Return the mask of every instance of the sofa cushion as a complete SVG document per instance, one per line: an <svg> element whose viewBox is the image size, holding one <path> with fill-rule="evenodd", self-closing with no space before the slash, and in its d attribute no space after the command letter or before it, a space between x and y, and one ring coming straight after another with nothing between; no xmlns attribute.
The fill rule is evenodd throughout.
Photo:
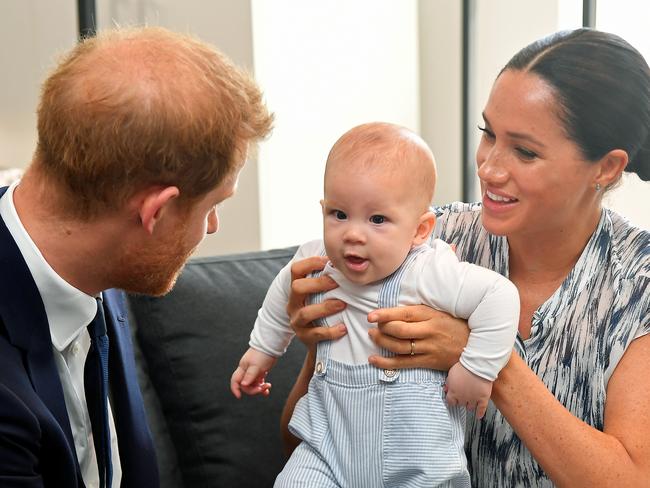
<svg viewBox="0 0 650 488"><path fill-rule="evenodd" d="M273 278L295 253L295 247L286 249L190 260L182 272L174 289L162 298L130 296L130 304L137 323L137 336L175 448L185 487L258 487L270 486L285 462L281 446L279 421L283 405L304 359L305 348L296 340L268 376L273 386L270 397L245 397L238 402L229 391L230 376L248 345L248 339L258 310Z"/></svg>

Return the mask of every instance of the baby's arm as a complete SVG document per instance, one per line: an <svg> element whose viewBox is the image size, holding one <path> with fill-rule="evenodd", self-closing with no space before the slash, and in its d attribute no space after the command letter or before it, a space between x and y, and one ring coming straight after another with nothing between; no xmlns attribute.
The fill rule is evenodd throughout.
<svg viewBox="0 0 650 488"><path fill-rule="evenodd" d="M238 366L231 376L230 388L234 396L239 399L241 396L242 392L248 395L253 395L262 394L267 397L270 393L271 384L265 381L265 377L276 361L274 357L250 347L245 354L241 358Z"/></svg>
<svg viewBox="0 0 650 488"><path fill-rule="evenodd" d="M312 241L301 246L291 261L283 267L270 285L250 336L249 349L242 357L238 366L231 376L231 390L235 397L240 398L242 393L250 395L262 394L266 396L270 394L270 383L265 382L266 375L275 362L286 350L294 334L289 323L289 318L286 310L291 283L291 265L294 260L308 256L320 254L322 249L322 241Z"/></svg>
<svg viewBox="0 0 650 488"><path fill-rule="evenodd" d="M476 408L477 416L482 416L490 396L492 385L502 367L507 363L513 348L518 326L520 302L518 293L514 284L496 272L468 263L459 261L449 246L441 241L434 241L435 254L429 255L418 273L418 290L421 295L422 302L461 318L467 318L471 335L458 363L450 369L447 380L447 398L451 404L459 404Z"/></svg>

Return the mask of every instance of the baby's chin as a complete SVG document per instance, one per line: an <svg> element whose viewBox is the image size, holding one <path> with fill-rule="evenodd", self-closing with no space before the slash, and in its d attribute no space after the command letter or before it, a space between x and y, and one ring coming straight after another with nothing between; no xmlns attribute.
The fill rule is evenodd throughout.
<svg viewBox="0 0 650 488"><path fill-rule="evenodd" d="M342 273L350 282L360 286L372 285L381 281L385 278L392 273L384 274L386 273L377 273L370 269L366 273L361 273L353 272L348 269L339 269Z"/></svg>

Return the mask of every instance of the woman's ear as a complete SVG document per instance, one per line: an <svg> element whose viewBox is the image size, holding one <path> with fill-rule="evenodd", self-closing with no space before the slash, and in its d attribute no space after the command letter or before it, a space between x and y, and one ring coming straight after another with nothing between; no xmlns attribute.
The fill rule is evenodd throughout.
<svg viewBox="0 0 650 488"><path fill-rule="evenodd" d="M436 218L433 212L427 211L420 217L414 238L413 237L412 245L416 246L421 244L425 242L429 237L433 230L435 226Z"/></svg>
<svg viewBox="0 0 650 488"><path fill-rule="evenodd" d="M153 234L154 229L157 224L170 206L172 201L178 196L180 192L178 188L174 186L168 187L152 187L139 194L138 212L142 226L149 235Z"/></svg>
<svg viewBox="0 0 650 488"><path fill-rule="evenodd" d="M610 151L602 157L598 163L599 169L594 182L594 185L599 185L599 187L606 188L617 182L620 178L624 170L628 163L628 156L627 152L621 149L615 149Z"/></svg>

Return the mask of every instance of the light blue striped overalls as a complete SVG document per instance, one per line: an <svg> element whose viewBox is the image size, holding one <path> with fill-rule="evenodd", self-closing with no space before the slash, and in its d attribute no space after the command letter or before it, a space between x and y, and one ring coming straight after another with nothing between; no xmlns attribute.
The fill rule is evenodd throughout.
<svg viewBox="0 0 650 488"><path fill-rule="evenodd" d="M289 429L303 441L294 452L276 481L275 488L298 487L390 488L395 487L470 487L464 448L465 409L457 407L449 407L444 398L443 386L446 375L442 372L425 369L381 370L368 364L348 365L329 358L330 342L324 341L318 345L315 373L310 382L308 393L297 403ZM398 306L401 278L419 250L415 248L396 272L384 279L379 296L378 308ZM312 297L312 303L321 302L320 294Z"/></svg>

